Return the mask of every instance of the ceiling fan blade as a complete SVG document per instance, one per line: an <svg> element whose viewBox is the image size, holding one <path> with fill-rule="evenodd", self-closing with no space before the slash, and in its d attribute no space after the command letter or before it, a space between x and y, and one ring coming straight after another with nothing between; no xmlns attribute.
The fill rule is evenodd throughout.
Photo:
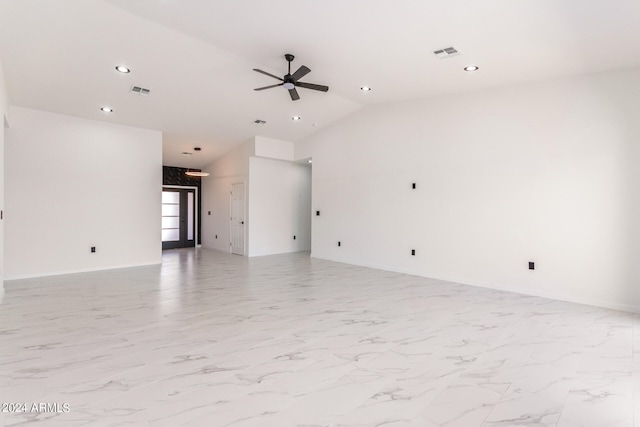
<svg viewBox="0 0 640 427"><path fill-rule="evenodd" d="M290 89L289 88L289 93L291 97L292 101L299 100L300 98L298 93L296 89L294 88Z"/></svg>
<svg viewBox="0 0 640 427"><path fill-rule="evenodd" d="M279 80L282 81L284 81L283 78L279 77L264 71L259 69L252 69L255 71L266 75Z"/></svg>
<svg viewBox="0 0 640 427"><path fill-rule="evenodd" d="M281 86L285 83L282 83L278 84L262 87L254 89L256 91L258 91L263 90L280 86Z"/></svg>
<svg viewBox="0 0 640 427"><path fill-rule="evenodd" d="M329 88L328 86L314 84L301 82L296 82L295 85L296 86L309 89L326 92L330 89Z"/></svg>
<svg viewBox="0 0 640 427"><path fill-rule="evenodd" d="M307 67L303 65L291 76L296 81L301 78L308 74L311 70Z"/></svg>

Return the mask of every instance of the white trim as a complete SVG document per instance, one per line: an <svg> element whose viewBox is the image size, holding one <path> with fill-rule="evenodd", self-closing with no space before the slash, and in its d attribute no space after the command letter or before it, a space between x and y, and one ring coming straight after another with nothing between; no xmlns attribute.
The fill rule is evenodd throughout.
<svg viewBox="0 0 640 427"><path fill-rule="evenodd" d="M213 247L204 247L203 245L202 249L205 250L209 250L225 254L229 255L233 255L232 253L227 250L222 249Z"/></svg>
<svg viewBox="0 0 640 427"><path fill-rule="evenodd" d="M198 187L194 186L167 185L162 185L162 188L189 189L195 189L195 210L196 216L195 221L195 233L194 237L195 243L195 247L199 247L201 243L198 239L199 234L198 233L198 215L199 211L198 200Z"/></svg>
<svg viewBox="0 0 640 427"><path fill-rule="evenodd" d="M303 250L280 252L252 255L248 255L249 258L254 258L265 257L282 255L289 254L291 254L310 253L308 249L303 249Z"/></svg>
<svg viewBox="0 0 640 427"><path fill-rule="evenodd" d="M70 270L53 272L41 273L26 275L13 276L8 278L5 278L5 282L16 280L29 279L34 278L63 275L83 273L92 272L131 268L150 266L157 265L161 265L162 261L154 262L138 264L128 264L113 266L93 268L89 269L77 270Z"/></svg>
<svg viewBox="0 0 640 427"><path fill-rule="evenodd" d="M359 261L317 256L311 253L310 257L318 259L358 266L403 274L411 275L458 284L519 294L549 299L616 310L634 313L640 313L640 306L597 300L550 292L541 292L527 288L515 287L513 288L488 284L476 284L464 283L451 278L431 277L417 271L403 270L387 266L383 266Z"/></svg>
<svg viewBox="0 0 640 427"><path fill-rule="evenodd" d="M3 124L4 128L0 129L0 133L1 132L5 134L5 146L6 144L6 134L4 129L6 129L10 128L10 125L8 115L8 111L4 111L2 115L3 119ZM0 304L3 300L5 292L4 285L4 278L0 273ZM1 241L0 244L4 244L4 241ZM7 207L3 206L2 209L3 210ZM4 165L2 165L3 167L3 171L4 169ZM3 238L4 240L4 232L3 234ZM3 219L3 223L4 225L4 221Z"/></svg>

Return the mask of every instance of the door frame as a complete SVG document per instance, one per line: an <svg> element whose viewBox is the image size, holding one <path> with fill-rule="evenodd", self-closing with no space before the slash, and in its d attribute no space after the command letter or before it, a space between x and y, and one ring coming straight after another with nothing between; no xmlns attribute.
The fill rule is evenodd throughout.
<svg viewBox="0 0 640 427"><path fill-rule="evenodd" d="M171 189L182 189L195 190L194 199L195 206L194 207L194 212L195 216L194 221L194 233L195 247L200 247L201 245L198 239L199 234L198 233L198 220L200 212L199 213L198 196L198 187L194 186L169 185L162 185L162 189L168 188Z"/></svg>
<svg viewBox="0 0 640 427"><path fill-rule="evenodd" d="M247 186L245 180L241 180L239 181L232 181L229 186L229 202L230 200L229 209L230 216L229 229L229 235L230 239L229 244L229 253L243 256L247 256L247 217L246 219L247 211L246 207L247 201ZM243 249L242 254L234 253L231 238L233 232L232 215L231 217L233 198L233 186L239 184L243 184L243 198L242 202L243 218Z"/></svg>

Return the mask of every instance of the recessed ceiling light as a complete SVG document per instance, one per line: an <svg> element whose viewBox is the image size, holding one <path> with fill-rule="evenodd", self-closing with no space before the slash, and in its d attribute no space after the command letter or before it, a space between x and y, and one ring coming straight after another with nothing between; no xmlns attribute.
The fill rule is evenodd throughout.
<svg viewBox="0 0 640 427"><path fill-rule="evenodd" d="M361 91L366 92L371 91L371 88L367 86L363 86L359 89L361 89Z"/></svg>
<svg viewBox="0 0 640 427"><path fill-rule="evenodd" d="M183 152L180 154L187 156L189 156L193 154L194 153L188 152Z"/></svg>
<svg viewBox="0 0 640 427"><path fill-rule="evenodd" d="M297 121L301 120L301 117L299 116L293 116L292 119L293 121Z"/></svg>
<svg viewBox="0 0 640 427"><path fill-rule="evenodd" d="M310 159L306 161L308 162L306 163L312 163L312 160Z"/></svg>
<svg viewBox="0 0 640 427"><path fill-rule="evenodd" d="M105 106L103 107L101 107L101 111L106 112L104 113L109 113L113 112L113 109L109 107Z"/></svg>
<svg viewBox="0 0 640 427"><path fill-rule="evenodd" d="M472 65L464 68L465 71L467 71L471 72L476 71L480 68L479 67L474 65Z"/></svg>
<svg viewBox="0 0 640 427"><path fill-rule="evenodd" d="M131 70L128 67L121 65L117 66L115 68L118 72L126 74L126 73L130 73Z"/></svg>

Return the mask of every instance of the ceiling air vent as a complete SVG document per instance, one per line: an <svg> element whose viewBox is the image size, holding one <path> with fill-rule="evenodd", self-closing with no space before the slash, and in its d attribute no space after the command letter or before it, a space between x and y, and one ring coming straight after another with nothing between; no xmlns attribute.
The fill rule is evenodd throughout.
<svg viewBox="0 0 640 427"><path fill-rule="evenodd" d="M433 52L436 57L441 59L448 58L459 55L460 51L454 47L448 47L446 48L440 49Z"/></svg>
<svg viewBox="0 0 640 427"><path fill-rule="evenodd" d="M150 94L150 89L143 88L138 86L132 86L130 90L130 92L137 95L146 96Z"/></svg>

